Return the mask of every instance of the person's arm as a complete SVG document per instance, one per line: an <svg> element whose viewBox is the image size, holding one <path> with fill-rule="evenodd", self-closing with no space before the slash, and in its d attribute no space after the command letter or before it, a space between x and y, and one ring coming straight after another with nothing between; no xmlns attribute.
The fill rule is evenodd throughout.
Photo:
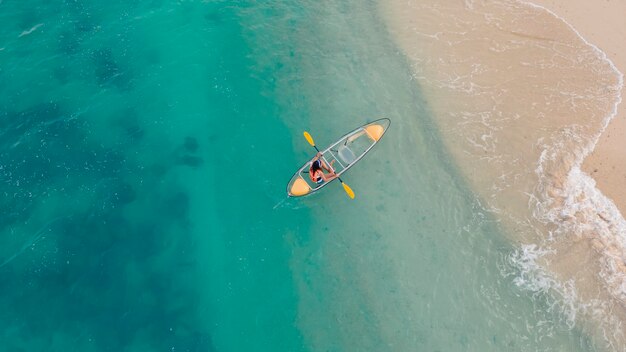
<svg viewBox="0 0 626 352"><path fill-rule="evenodd" d="M331 174L335 172L333 168L333 164L335 161L336 160L332 160L329 166L322 158L322 168L323 168Z"/></svg>
<svg viewBox="0 0 626 352"><path fill-rule="evenodd" d="M323 180L326 182L330 181L336 178L337 176L334 172L328 175L322 172L321 175Z"/></svg>

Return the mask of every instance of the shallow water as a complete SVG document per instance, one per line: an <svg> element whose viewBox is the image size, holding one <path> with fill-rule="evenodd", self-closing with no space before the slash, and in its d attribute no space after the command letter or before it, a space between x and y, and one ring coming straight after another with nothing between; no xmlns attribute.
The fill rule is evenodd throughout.
<svg viewBox="0 0 626 352"><path fill-rule="evenodd" d="M280 351L317 350L574 351L595 349L548 293L529 293L516 285L524 273L511 259L518 248L507 241L496 218L485 210L467 184L443 141L428 101L413 80L409 62L393 42L374 2L159 2L6 2L0 2L0 82L0 209L0 338L8 350L154 351ZM301 134L306 128L322 147L349 130L379 116L390 117L393 125L379 146L344 176L358 197L351 202L336 184L307 199L286 199L285 187L291 173L313 153Z"/></svg>

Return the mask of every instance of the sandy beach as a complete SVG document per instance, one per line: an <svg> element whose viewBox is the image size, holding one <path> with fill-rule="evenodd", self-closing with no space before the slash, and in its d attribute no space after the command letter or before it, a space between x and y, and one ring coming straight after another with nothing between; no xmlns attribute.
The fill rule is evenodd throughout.
<svg viewBox="0 0 626 352"><path fill-rule="evenodd" d="M581 0L532 0L535 4L545 7L560 16L574 27L583 37L606 53L608 57L622 73L626 72L626 22L623 17L626 12L626 1L611 1L593 2ZM618 107L618 113L609 124L592 153L585 159L582 170L591 175L596 180L598 188L617 205L622 214L626 214L626 106L624 102L625 94L622 90L622 102Z"/></svg>

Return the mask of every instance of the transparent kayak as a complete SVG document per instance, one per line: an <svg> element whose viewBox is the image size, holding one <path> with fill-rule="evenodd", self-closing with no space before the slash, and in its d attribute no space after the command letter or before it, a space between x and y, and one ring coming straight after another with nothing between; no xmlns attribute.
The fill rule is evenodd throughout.
<svg viewBox="0 0 626 352"><path fill-rule="evenodd" d="M321 151L324 162L328 165L334 160L333 168L337 175L340 176L355 164L377 144L384 134L390 125L391 121L387 118L383 118L364 125L346 134L337 141L325 149ZM334 180L326 182L318 183L313 182L309 176L309 171L313 158L304 164L292 177L288 184L287 189L288 196L293 197L299 197L311 194L319 190Z"/></svg>

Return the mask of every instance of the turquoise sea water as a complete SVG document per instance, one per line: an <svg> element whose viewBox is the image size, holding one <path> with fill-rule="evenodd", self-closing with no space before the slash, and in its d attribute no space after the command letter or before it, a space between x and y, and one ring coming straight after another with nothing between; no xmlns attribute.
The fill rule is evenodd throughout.
<svg viewBox="0 0 626 352"><path fill-rule="evenodd" d="M0 1L0 332L0 351L571 351L594 349L586 337L568 326L569 320L547 294L529 294L515 285L521 274L513 244L505 242L495 222L485 213L448 156L419 88L410 80L408 62L390 40L373 2L256 1L48 1ZM349 200L338 185L329 185L320 194L300 200L286 199L285 186L292 173L313 153L301 134L308 129L322 147L352 128L381 116L392 118L391 129L384 139L344 180L357 192L356 201Z"/></svg>

